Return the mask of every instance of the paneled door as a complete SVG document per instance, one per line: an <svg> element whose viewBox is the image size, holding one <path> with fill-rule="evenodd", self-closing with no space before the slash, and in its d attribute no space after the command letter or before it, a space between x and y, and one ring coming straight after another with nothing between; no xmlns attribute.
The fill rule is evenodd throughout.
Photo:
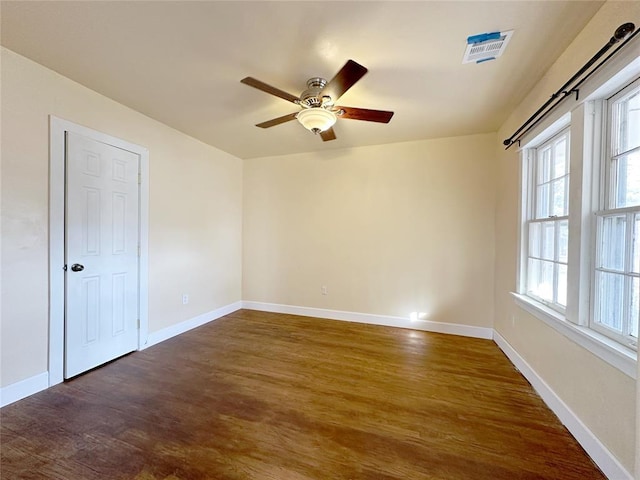
<svg viewBox="0 0 640 480"><path fill-rule="evenodd" d="M139 155L72 132L66 132L65 252L65 378L69 378L135 350L138 344L139 280Z"/></svg>

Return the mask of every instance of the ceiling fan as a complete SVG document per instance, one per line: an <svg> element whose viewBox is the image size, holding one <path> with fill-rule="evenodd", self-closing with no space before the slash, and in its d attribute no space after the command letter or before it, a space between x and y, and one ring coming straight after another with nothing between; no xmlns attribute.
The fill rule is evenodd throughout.
<svg viewBox="0 0 640 480"><path fill-rule="evenodd" d="M324 78L318 77L310 78L307 82L307 88L297 97L265 83L252 77L247 77L241 80L242 83L276 96L300 106L302 110L255 125L261 128L267 128L296 119L306 128L316 134L320 134L323 141L327 141L337 139L333 127L338 118L388 123L395 112L340 106L335 105L336 101L369 71L363 66L352 60L348 61L328 83Z"/></svg>

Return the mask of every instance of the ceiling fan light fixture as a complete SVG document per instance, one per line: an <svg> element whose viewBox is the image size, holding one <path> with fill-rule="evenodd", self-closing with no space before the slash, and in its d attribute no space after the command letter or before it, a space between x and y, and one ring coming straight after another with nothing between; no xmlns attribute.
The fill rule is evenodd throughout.
<svg viewBox="0 0 640 480"><path fill-rule="evenodd" d="M327 130L333 126L337 119L336 115L332 112L323 108L318 107L316 108L311 108L305 109L299 112L296 118L305 128L314 133L319 133Z"/></svg>

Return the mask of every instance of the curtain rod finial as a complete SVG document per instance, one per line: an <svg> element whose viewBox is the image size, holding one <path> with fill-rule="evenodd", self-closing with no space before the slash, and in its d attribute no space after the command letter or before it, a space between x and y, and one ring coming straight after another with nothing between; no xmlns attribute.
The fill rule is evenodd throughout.
<svg viewBox="0 0 640 480"><path fill-rule="evenodd" d="M629 22L630 23L626 23L619 26L614 33L614 37L613 38L617 41L619 41L623 39L635 30L635 26L633 23Z"/></svg>

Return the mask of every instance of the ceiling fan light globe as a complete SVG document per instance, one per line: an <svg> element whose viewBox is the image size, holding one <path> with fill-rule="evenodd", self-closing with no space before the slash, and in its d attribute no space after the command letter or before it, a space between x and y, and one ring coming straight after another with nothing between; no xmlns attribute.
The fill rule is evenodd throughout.
<svg viewBox="0 0 640 480"><path fill-rule="evenodd" d="M320 108L309 108L298 113L297 118L300 123L307 129L315 133L326 131L335 124L337 117L333 112Z"/></svg>

